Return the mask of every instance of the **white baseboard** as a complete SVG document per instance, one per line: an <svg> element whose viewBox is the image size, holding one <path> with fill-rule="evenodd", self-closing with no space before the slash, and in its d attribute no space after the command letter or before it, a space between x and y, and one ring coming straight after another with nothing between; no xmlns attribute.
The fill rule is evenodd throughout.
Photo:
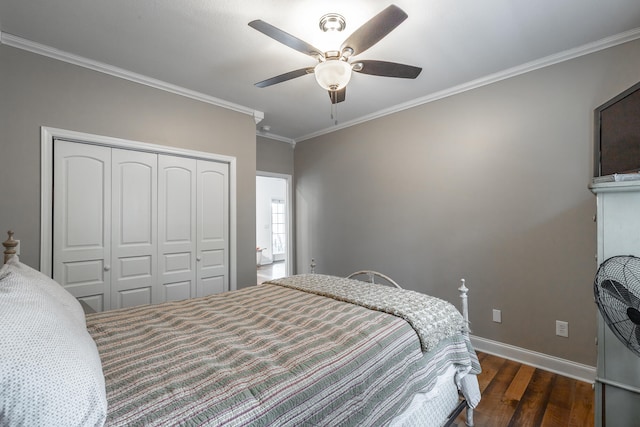
<svg viewBox="0 0 640 427"><path fill-rule="evenodd" d="M595 367L574 362L560 358L491 340L471 335L470 338L473 345L476 350L501 357L568 377L593 384L595 380L596 372Z"/></svg>

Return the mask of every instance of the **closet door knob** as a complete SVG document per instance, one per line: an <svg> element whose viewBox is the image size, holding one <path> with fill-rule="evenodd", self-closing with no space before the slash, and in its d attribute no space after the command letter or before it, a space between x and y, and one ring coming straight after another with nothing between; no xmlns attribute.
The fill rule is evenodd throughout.
<svg viewBox="0 0 640 427"><path fill-rule="evenodd" d="M104 271L108 271L110 270L110 266L109 265L105 265L104 267Z"/></svg>
<svg viewBox="0 0 640 427"><path fill-rule="evenodd" d="M199 257L196 257L196 261L200 262L201 261L201 257L197 256Z"/></svg>

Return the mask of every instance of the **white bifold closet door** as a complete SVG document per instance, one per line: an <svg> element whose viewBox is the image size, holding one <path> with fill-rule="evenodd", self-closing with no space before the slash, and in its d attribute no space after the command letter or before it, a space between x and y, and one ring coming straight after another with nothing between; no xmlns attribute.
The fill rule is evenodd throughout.
<svg viewBox="0 0 640 427"><path fill-rule="evenodd" d="M139 152L114 148L111 152L112 177L111 194L111 222L111 309L138 305L163 302L157 289L157 246L156 242L157 218L157 154Z"/></svg>
<svg viewBox="0 0 640 427"><path fill-rule="evenodd" d="M159 278L166 300L173 300L184 299L196 294L196 163L196 159L182 158L175 158L159 155L159 183L161 189L158 196L159 206L158 248L159 252Z"/></svg>
<svg viewBox="0 0 640 427"><path fill-rule="evenodd" d="M229 198L228 165L209 161L197 160L196 233L197 242L196 271L196 296L204 296L219 293L229 289L229 277L228 273L229 259L228 241L229 231Z"/></svg>
<svg viewBox="0 0 640 427"><path fill-rule="evenodd" d="M111 148L57 141L54 146L53 261L53 278L67 289L74 296L83 300L98 312L110 308L111 270Z"/></svg>
<svg viewBox="0 0 640 427"><path fill-rule="evenodd" d="M222 292L229 289L229 204L228 164L198 159L83 144L56 140L54 148L54 278L76 296L98 311L188 298Z"/></svg>
<svg viewBox="0 0 640 427"><path fill-rule="evenodd" d="M229 198L228 165L222 163L193 159L159 155L159 183L161 190L159 194L159 246L160 281L163 287L163 295L165 300L185 299L189 296L204 296L229 290L228 275L228 260Z"/></svg>

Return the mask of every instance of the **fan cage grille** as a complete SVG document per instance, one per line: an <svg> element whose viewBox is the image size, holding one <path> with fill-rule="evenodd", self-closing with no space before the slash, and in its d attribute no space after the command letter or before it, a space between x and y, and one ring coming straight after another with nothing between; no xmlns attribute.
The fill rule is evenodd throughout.
<svg viewBox="0 0 640 427"><path fill-rule="evenodd" d="M640 357L640 328L635 315L640 309L640 258L633 256L614 256L604 261L599 268L594 281L594 294L596 303L605 322L615 336L628 347L634 353Z"/></svg>

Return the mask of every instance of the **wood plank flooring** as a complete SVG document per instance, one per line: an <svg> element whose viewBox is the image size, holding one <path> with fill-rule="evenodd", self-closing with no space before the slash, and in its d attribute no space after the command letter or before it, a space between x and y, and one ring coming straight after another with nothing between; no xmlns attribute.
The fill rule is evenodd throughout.
<svg viewBox="0 0 640 427"><path fill-rule="evenodd" d="M594 426L594 393L591 384L571 379L553 373L484 353L477 352L483 371L478 378L483 398L474 412L475 427L590 427ZM461 427L465 425L462 414L454 425Z"/></svg>
<svg viewBox="0 0 640 427"><path fill-rule="evenodd" d="M269 280L286 276L285 261L277 261L270 264L262 265L257 268L257 283L260 284L268 280Z"/></svg>

